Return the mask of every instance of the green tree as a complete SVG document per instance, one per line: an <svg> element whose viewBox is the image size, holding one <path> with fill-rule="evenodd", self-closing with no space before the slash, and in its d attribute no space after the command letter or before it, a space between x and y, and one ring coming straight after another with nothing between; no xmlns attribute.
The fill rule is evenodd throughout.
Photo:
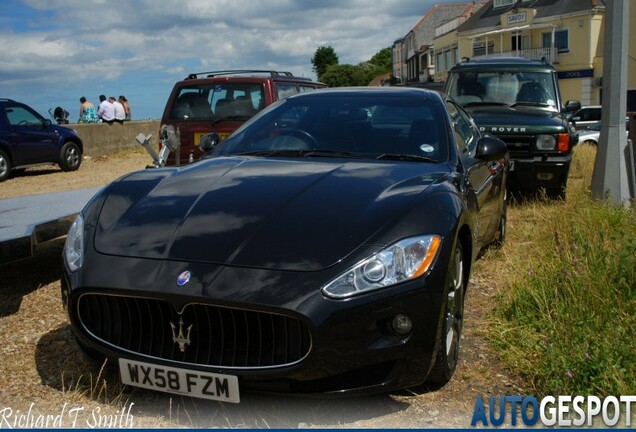
<svg viewBox="0 0 636 432"><path fill-rule="evenodd" d="M316 51L311 61L313 65L313 71L317 74L318 80L322 80L322 77L326 72L329 67L333 65L338 65L339 60L337 55L334 49L330 46L320 46Z"/></svg>
<svg viewBox="0 0 636 432"><path fill-rule="evenodd" d="M383 49L378 52L370 59L370 63L372 63L378 67L382 73L390 72L392 69L392 51L390 47L388 47Z"/></svg>
<svg viewBox="0 0 636 432"><path fill-rule="evenodd" d="M368 83L368 79L369 73L360 65L356 66L347 64L342 65L333 65L329 66L326 72L319 79L330 87L359 86L366 86Z"/></svg>

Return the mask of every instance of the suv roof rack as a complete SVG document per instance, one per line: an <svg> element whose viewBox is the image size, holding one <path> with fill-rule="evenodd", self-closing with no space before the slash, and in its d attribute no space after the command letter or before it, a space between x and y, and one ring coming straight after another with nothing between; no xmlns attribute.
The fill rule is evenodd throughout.
<svg viewBox="0 0 636 432"><path fill-rule="evenodd" d="M228 70L212 71L193 73L189 74L186 79L211 78L216 77L214 76L228 75L247 74L252 73L267 74L273 77L293 77L297 79L302 79L311 80L310 78L298 77L294 76L291 72L283 71L265 70L248 69L244 70Z"/></svg>

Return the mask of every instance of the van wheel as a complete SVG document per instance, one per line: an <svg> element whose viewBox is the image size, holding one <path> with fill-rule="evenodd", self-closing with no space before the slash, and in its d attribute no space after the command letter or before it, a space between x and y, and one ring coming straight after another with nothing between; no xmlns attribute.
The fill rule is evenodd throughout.
<svg viewBox="0 0 636 432"><path fill-rule="evenodd" d="M63 147L61 151L59 166L64 171L75 171L80 167L82 156L80 149L78 145L72 142L67 142Z"/></svg>
<svg viewBox="0 0 636 432"><path fill-rule="evenodd" d="M11 170L11 162L8 156L4 151L0 150L0 182L5 180L9 177Z"/></svg>

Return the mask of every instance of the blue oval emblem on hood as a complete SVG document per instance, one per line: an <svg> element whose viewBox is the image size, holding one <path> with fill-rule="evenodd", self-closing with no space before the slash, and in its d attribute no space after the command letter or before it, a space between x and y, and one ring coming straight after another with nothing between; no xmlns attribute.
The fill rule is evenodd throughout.
<svg viewBox="0 0 636 432"><path fill-rule="evenodd" d="M191 275L190 271L184 271L178 276L177 281L177 285L179 286L183 286L189 282L191 277Z"/></svg>

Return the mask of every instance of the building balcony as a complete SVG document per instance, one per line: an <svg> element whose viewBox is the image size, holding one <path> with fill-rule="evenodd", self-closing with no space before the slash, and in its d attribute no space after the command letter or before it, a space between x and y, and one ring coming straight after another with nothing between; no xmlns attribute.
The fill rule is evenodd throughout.
<svg viewBox="0 0 636 432"><path fill-rule="evenodd" d="M485 55L473 56L474 59L486 57L524 57L537 60L540 60L544 58L551 63L558 63L558 48L555 47L540 48L501 52L492 52Z"/></svg>

